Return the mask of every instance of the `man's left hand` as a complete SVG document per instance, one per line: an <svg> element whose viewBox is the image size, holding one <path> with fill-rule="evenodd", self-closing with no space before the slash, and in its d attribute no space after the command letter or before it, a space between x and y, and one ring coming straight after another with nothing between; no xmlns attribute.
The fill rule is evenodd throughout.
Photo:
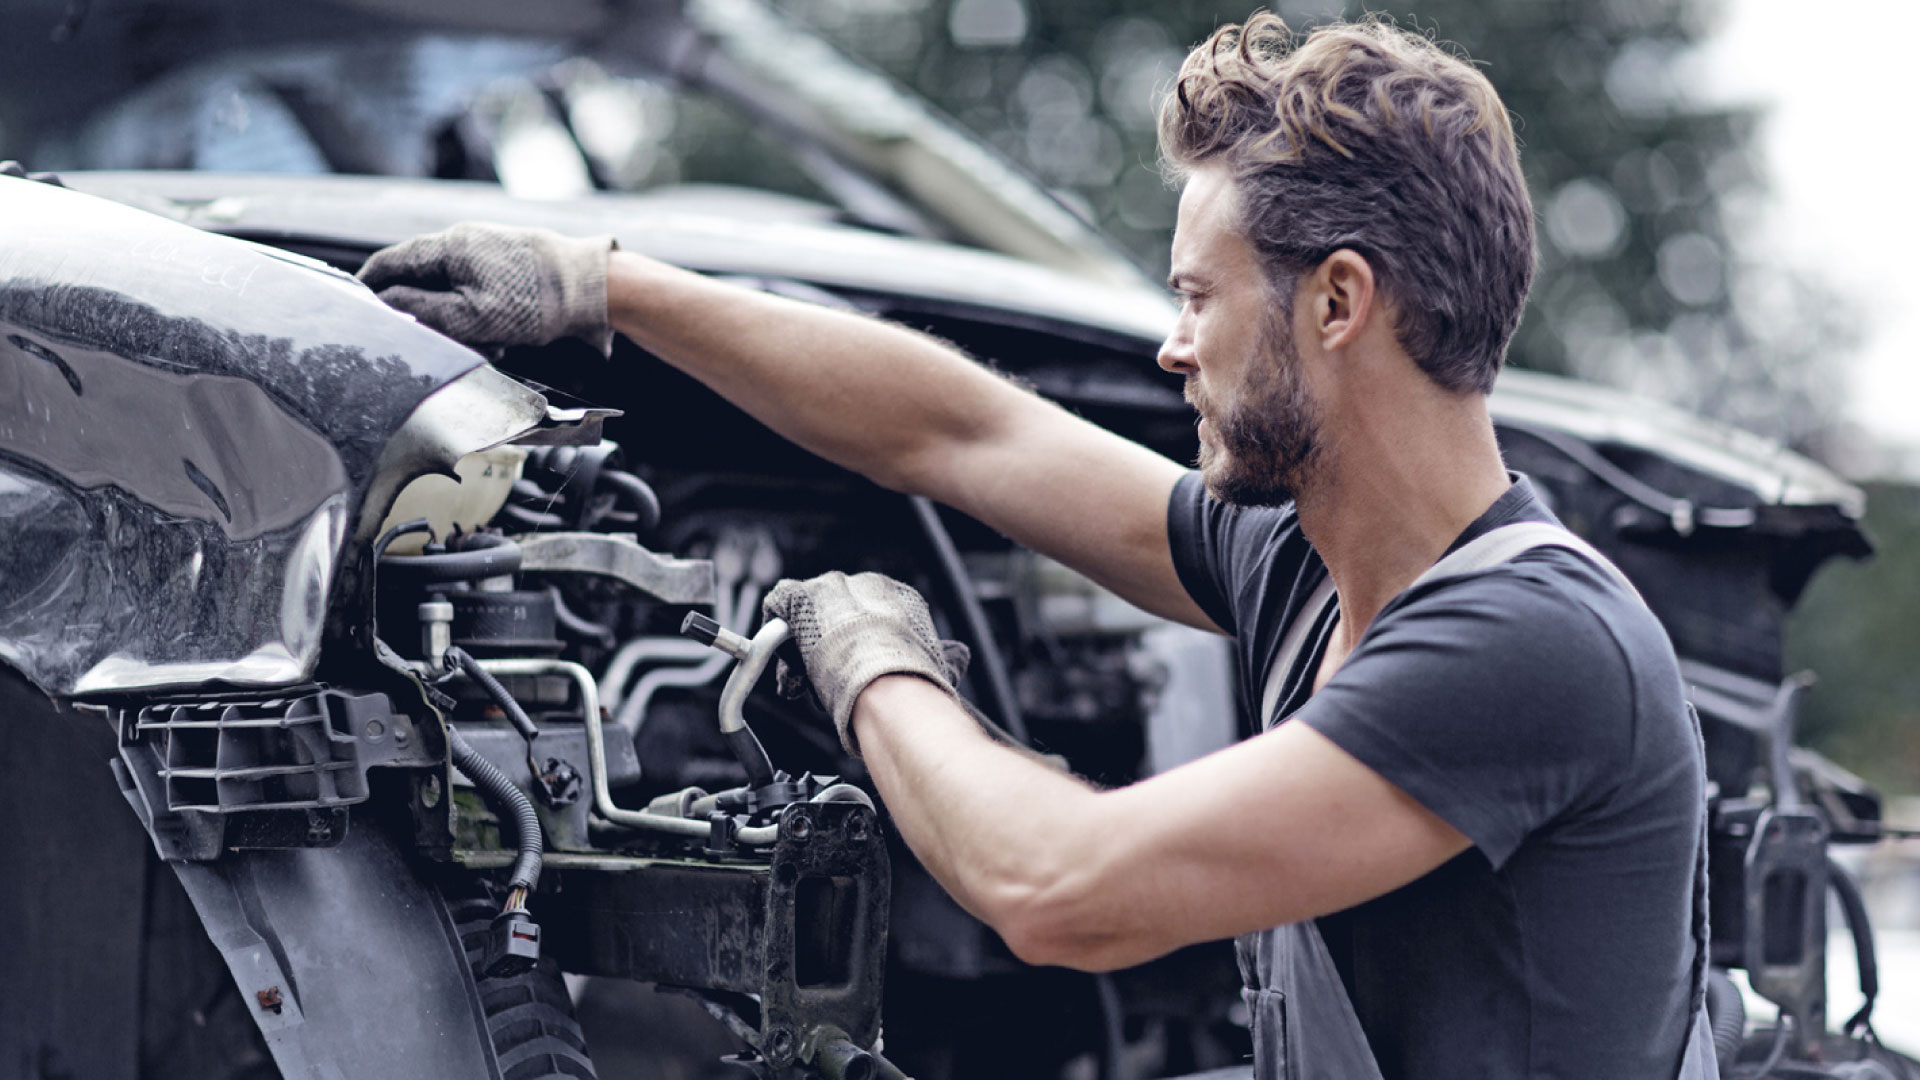
<svg viewBox="0 0 1920 1080"><path fill-rule="evenodd" d="M616 245L611 237L575 238L543 230L463 222L442 232L417 237L374 253L358 274L387 304L413 315L424 324L472 348L491 351L511 346L540 346L569 336L588 341L604 355L610 352L612 338L607 307L608 258Z"/></svg>

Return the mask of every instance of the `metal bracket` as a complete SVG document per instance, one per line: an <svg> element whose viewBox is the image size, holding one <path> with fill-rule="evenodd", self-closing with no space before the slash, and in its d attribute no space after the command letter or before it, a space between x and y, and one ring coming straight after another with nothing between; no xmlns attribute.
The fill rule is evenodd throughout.
<svg viewBox="0 0 1920 1080"><path fill-rule="evenodd" d="M709 992L724 1002L740 1002L741 1030L775 1078L801 1077L806 1062L831 1048L842 1032L857 1047L871 1047L879 1034L890 890L890 867L874 810L857 802L796 803L781 810L770 864L661 859L636 862L630 871L576 877L542 909L548 947L568 971L625 978Z"/></svg>
<svg viewBox="0 0 1920 1080"><path fill-rule="evenodd" d="M347 807L369 798L369 767L427 767L435 765L410 717L394 709L386 695L321 691L269 699L230 695L203 700L165 701L114 709L119 732L118 760L114 763L124 792L148 830L161 857L170 861L215 859L228 849L315 847L339 844L348 831Z"/></svg>
<svg viewBox="0 0 1920 1080"><path fill-rule="evenodd" d="M714 566L710 560L681 559L660 555L640 545L632 535L592 533L540 533L513 537L522 551L521 571L530 572L594 574L620 581L664 602L679 604L707 604L713 602L717 589Z"/></svg>
<svg viewBox="0 0 1920 1080"><path fill-rule="evenodd" d="M1827 825L1814 811L1773 808L1761 814L1749 846L1745 866L1745 963L1754 992L1779 1005L1794 1021L1803 1053L1812 1051L1826 1028L1826 901L1828 889Z"/></svg>
<svg viewBox="0 0 1920 1080"><path fill-rule="evenodd" d="M536 428L513 440L518 445L571 446L593 446L602 440L605 420L623 415L623 410L593 407L564 408L548 404L543 422Z"/></svg>

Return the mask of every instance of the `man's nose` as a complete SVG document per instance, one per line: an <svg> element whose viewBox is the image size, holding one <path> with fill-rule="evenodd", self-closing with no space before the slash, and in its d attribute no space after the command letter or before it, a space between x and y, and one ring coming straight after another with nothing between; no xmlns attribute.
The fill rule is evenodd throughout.
<svg viewBox="0 0 1920 1080"><path fill-rule="evenodd" d="M1159 367L1171 373L1186 375L1192 375L1198 372L1197 360L1192 335L1188 332L1183 319L1163 342L1157 354L1156 361Z"/></svg>

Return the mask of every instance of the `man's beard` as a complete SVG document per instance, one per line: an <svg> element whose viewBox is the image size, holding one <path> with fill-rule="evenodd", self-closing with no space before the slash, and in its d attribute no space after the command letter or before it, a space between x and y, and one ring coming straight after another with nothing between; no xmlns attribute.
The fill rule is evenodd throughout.
<svg viewBox="0 0 1920 1080"><path fill-rule="evenodd" d="M1278 506L1295 501L1303 488L1311 484L1323 449L1319 411L1302 378L1296 345L1279 312L1263 329L1256 346L1260 355L1246 368L1243 380L1227 409L1216 412L1199 395L1195 379L1189 376L1185 396L1208 421L1212 440L1202 439L1197 465L1212 496L1226 504L1245 506Z"/></svg>

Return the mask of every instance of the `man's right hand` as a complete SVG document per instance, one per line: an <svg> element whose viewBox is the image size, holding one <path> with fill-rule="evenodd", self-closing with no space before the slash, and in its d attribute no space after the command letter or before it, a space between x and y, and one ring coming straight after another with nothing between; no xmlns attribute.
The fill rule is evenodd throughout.
<svg viewBox="0 0 1920 1080"><path fill-rule="evenodd" d="M411 314L430 327L470 347L487 350L519 345L540 346L569 336L585 340L607 355L612 338L607 309L608 254L617 246L611 237L574 238L543 230L462 222L440 233L419 236L375 253L360 270L359 278L391 306Z"/></svg>
<svg viewBox="0 0 1920 1080"><path fill-rule="evenodd" d="M926 602L916 589L872 571L850 576L837 570L806 581L781 580L763 601L764 616L784 619L789 625L806 671L790 672L783 659L779 673L784 689L804 679L833 721L846 751L857 759L860 755L850 726L855 701L871 682L886 674L912 674L933 683L960 703L955 685L965 672L971 655L964 644L939 639Z"/></svg>

